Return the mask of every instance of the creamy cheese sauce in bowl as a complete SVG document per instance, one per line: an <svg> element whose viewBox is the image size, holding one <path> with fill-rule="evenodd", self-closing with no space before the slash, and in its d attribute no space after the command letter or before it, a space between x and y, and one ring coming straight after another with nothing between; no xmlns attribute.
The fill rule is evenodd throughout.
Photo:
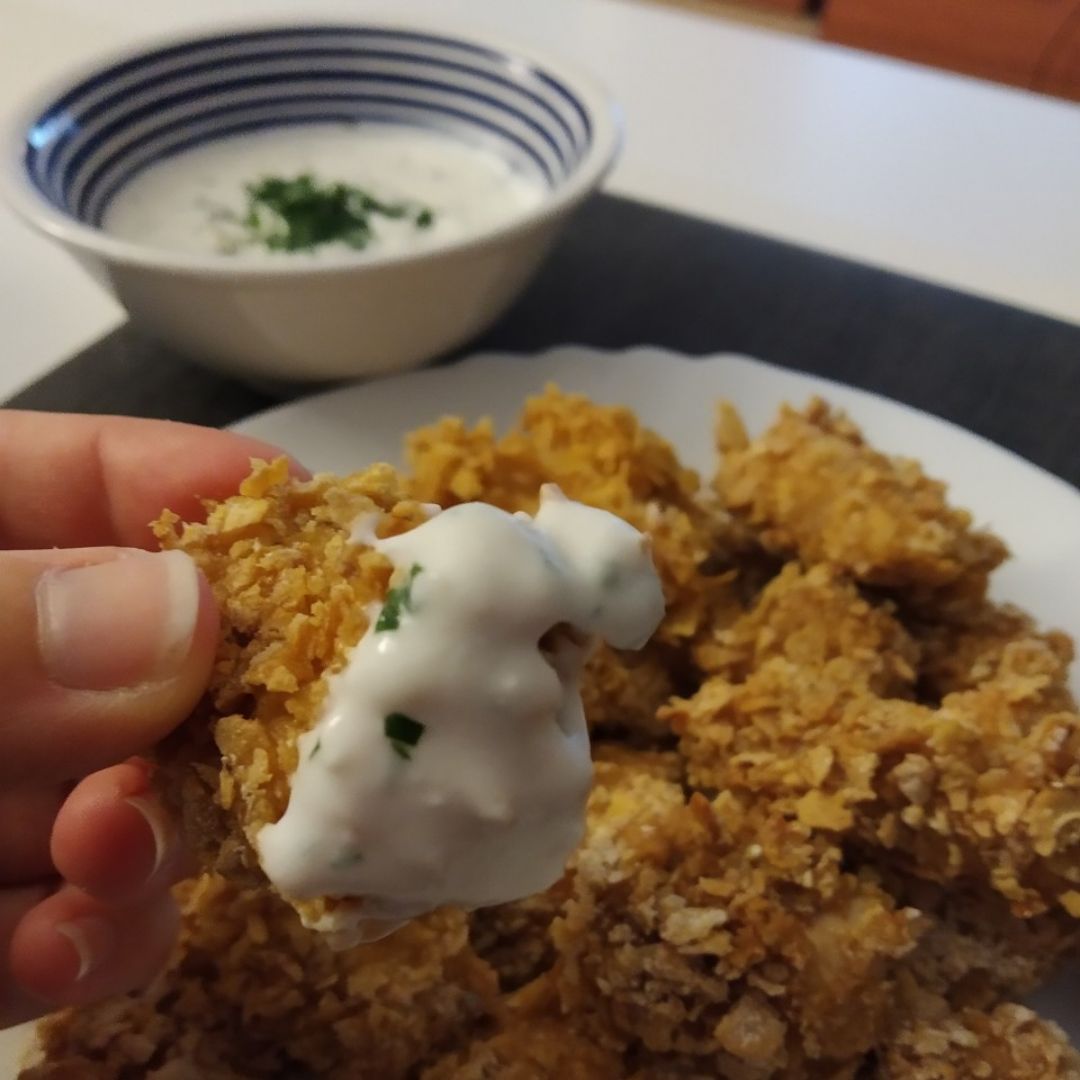
<svg viewBox="0 0 1080 1080"><path fill-rule="evenodd" d="M3 192L19 214L69 250L113 291L144 330L198 361L249 377L312 381L368 375L418 365L466 342L488 326L522 292L581 200L597 187L618 153L619 124L611 99L588 78L566 65L499 42L430 28L367 24L254 27L200 37L176 38L106 60L31 98L13 120L15 153L0 165Z"/></svg>

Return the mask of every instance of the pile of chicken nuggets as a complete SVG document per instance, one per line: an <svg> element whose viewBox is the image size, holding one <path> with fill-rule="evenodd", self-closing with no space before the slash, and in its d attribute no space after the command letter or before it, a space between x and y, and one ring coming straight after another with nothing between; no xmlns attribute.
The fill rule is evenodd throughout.
<svg viewBox="0 0 1080 1080"><path fill-rule="evenodd" d="M159 522L162 544L189 550L209 577L225 616L224 641L208 699L161 755L166 789L203 853L206 873L180 887L184 933L168 969L144 992L54 1017L41 1028L42 1058L23 1077L175 1080L252 1077L501 1080L1080 1080L1080 1059L1059 1029L1017 1003L1075 951L1080 935L1080 716L1067 688L1072 642L987 597L988 578L1008 553L913 462L878 454L849 419L816 400L801 410L785 407L769 430L751 439L732 407L719 407L717 476L702 480L626 408L603 406L553 388L530 400L510 433L449 418L409 435L407 472L379 466L353 477L292 481L282 466L261 465L237 496L209 509L206 523ZM596 762L586 835L562 879L545 894L475 913L441 910L382 941L335 953L260 877L251 837L285 808L297 735L313 723L330 672L365 630L364 608L386 588L389 566L347 539L355 516L376 507L388 532L422 521L422 504L480 500L531 513L543 482L555 482L572 498L613 511L650 535L668 613L649 646L632 656L602 646L589 661L583 688Z"/></svg>

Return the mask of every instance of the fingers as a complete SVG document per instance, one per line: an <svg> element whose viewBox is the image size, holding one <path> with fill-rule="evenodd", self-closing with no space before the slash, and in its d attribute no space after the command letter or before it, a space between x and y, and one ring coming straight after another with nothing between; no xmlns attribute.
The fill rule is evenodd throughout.
<svg viewBox="0 0 1080 1080"><path fill-rule="evenodd" d="M39 1002L20 987L11 974L8 960L15 931L22 920L35 906L46 898L48 891L44 886L0 889L0 1029L31 1019L45 1011Z"/></svg>
<svg viewBox="0 0 1080 1080"><path fill-rule="evenodd" d="M161 739L194 708L209 679L219 620L210 589L185 554L91 549L80 551L0 553L0 681L4 694L0 717L0 785L50 784L79 777L137 754Z"/></svg>
<svg viewBox="0 0 1080 1080"><path fill-rule="evenodd" d="M250 458L272 459L281 455L281 450L246 436L183 424L125 418L38 413L0 410L0 548L28 548L115 545L142 547L154 546L148 525L165 509L173 510L186 520L201 517L200 498L219 498L232 494L250 470ZM296 475L308 475L298 465Z"/></svg>
<svg viewBox="0 0 1080 1080"><path fill-rule="evenodd" d="M27 1020L60 1006L84 1003L106 995L121 993L149 981L165 961L176 932L177 914L168 890L183 868L186 858L164 812L149 790L150 768L144 761L132 760L89 777L76 786L56 814L52 830L52 863L67 882L51 897L46 886L0 889L0 1028ZM31 795L32 817L45 816L61 795L56 791L49 796ZM37 841L32 846L33 857L40 858ZM29 822L37 834L40 821Z"/></svg>
<svg viewBox="0 0 1080 1080"><path fill-rule="evenodd" d="M150 771L145 762L134 760L87 777L71 793L56 818L51 841L52 860L58 873L69 883L103 901L121 905L139 901L170 885L186 867L185 854L175 829L150 789Z"/></svg>
<svg viewBox="0 0 1080 1080"><path fill-rule="evenodd" d="M168 892L159 893L138 907L113 908L73 887L67 886L38 903L22 916L12 933L9 949L10 971L16 990L41 1001L40 1013L64 1006L76 1005L127 992L148 982L164 964L174 943L179 921L176 905Z"/></svg>

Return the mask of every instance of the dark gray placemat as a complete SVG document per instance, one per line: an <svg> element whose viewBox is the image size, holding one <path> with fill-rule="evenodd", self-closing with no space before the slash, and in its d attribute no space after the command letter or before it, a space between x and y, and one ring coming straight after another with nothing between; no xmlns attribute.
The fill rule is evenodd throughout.
<svg viewBox="0 0 1080 1080"><path fill-rule="evenodd" d="M530 351L570 341L608 348L652 343L692 354L736 351L873 390L962 424L1080 486L1080 328L899 276L620 198L600 196L585 207L532 287L501 323L468 351L491 348ZM272 404L271 396L191 365L125 326L87 349L15 397L10 405L36 409L123 413L222 425Z"/></svg>

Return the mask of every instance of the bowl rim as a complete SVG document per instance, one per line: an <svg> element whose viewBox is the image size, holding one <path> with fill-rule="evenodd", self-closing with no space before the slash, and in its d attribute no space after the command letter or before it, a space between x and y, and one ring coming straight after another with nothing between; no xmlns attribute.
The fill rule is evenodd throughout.
<svg viewBox="0 0 1080 1080"><path fill-rule="evenodd" d="M409 265L490 246L559 219L598 187L615 163L625 137L623 108L598 80L574 64L484 30L423 19L313 17L293 23L278 16L193 24L179 31L139 36L121 47L100 50L66 72L32 88L9 109L0 128L0 194L18 216L37 231L79 253L95 256L110 265L237 281L371 272L390 266ZM490 50L542 70L559 79L580 98L589 115L593 133L588 150L567 179L546 193L541 202L499 225L420 250L369 254L336 251L310 263L297 260L233 261L225 254L185 252L124 240L78 220L53 205L30 180L23 165L27 131L34 119L75 85L111 67L162 48L196 42L208 37L228 37L250 32L364 28L436 35Z"/></svg>

